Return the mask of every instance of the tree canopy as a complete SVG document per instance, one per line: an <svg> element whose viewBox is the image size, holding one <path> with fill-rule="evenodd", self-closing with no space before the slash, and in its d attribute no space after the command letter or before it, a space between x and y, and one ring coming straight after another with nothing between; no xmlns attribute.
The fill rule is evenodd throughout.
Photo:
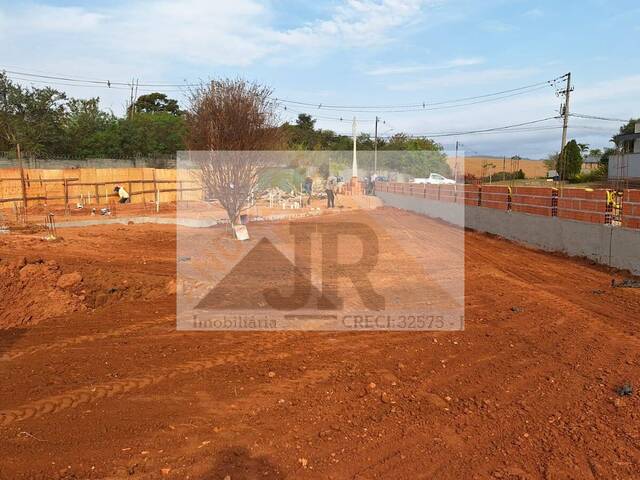
<svg viewBox="0 0 640 480"><path fill-rule="evenodd" d="M379 155L378 169L397 171L418 177L427 176L431 173L439 173L450 176L451 172L441 145L431 139L423 138L414 138L402 133L398 133L388 138L379 138L377 144ZM288 142L288 147L293 150L320 150L347 151L353 148L353 140L351 136L338 134L331 130L315 129L315 120L309 115L305 113L299 115L294 124L285 123L282 128L286 131ZM368 134L362 133L356 138L357 150L362 151L372 151L375 147L373 138ZM391 155L383 154L391 151L403 153Z"/></svg>
<svg viewBox="0 0 640 480"><path fill-rule="evenodd" d="M177 100L169 98L166 94L155 92L140 96L134 103L134 112L139 113L168 113L174 115L181 115L182 113L179 107Z"/></svg>
<svg viewBox="0 0 640 480"><path fill-rule="evenodd" d="M78 99L69 97L65 93L49 87L39 88L26 88L14 83L5 75L0 72L0 151L14 151L18 143L24 152L43 157L61 156L79 158L112 156L117 157L151 156L158 154L174 154L177 150L184 149L184 136L185 128L183 116L177 107L178 102L159 92L138 97L136 113L125 118L119 118L100 109L100 98Z"/></svg>
<svg viewBox="0 0 640 480"><path fill-rule="evenodd" d="M619 134L629 134L634 133L635 127L636 122L640 122L640 118L637 119L631 119L625 124L621 126L619 130Z"/></svg>
<svg viewBox="0 0 640 480"><path fill-rule="evenodd" d="M582 148L575 140L571 140L565 146L559 158L557 170L561 179L572 180L581 172L583 160L582 155Z"/></svg>
<svg viewBox="0 0 640 480"><path fill-rule="evenodd" d="M347 151L352 149L352 137L316 127L316 119L306 113L300 114L294 123L281 123L276 113L276 105L271 100L271 90L267 87L239 79L222 79L204 84L193 92L186 112L181 110L178 101L158 91L140 96L121 118L101 108L99 98L78 99L50 87L22 87L0 72L0 151L14 151L19 143L23 152L44 158L58 157L87 158L113 157L120 158L173 154L188 147L194 149L277 149ZM442 147L431 139L411 137L398 132L390 138L378 138L379 170L396 170L416 176L426 176L431 173L451 174ZM357 148L363 152L375 149L375 141L369 134L363 133L357 137ZM389 151L402 151L402 155L383 155Z"/></svg>

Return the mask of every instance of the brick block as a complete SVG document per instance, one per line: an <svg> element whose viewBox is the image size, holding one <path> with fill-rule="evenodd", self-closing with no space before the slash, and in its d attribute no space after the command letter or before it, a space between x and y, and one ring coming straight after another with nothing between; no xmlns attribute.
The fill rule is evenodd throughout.
<svg viewBox="0 0 640 480"><path fill-rule="evenodd" d="M535 215L552 216L553 212L553 206L556 189L549 187L515 187L511 189L511 210L515 212L527 213Z"/></svg>
<svg viewBox="0 0 640 480"><path fill-rule="evenodd" d="M552 216L552 210L551 206L539 206L522 204L518 204L512 203L511 210L514 212L525 213L544 216Z"/></svg>
<svg viewBox="0 0 640 480"><path fill-rule="evenodd" d="M480 188L478 185L470 184L464 184L463 187L463 199L465 205L474 206L479 206L480 194Z"/></svg>
<svg viewBox="0 0 640 480"><path fill-rule="evenodd" d="M463 192L458 192L458 186L450 185L441 185L439 189L439 193L440 201L454 203L457 201L457 197Z"/></svg>
<svg viewBox="0 0 640 480"><path fill-rule="evenodd" d="M506 211L508 208L509 188L505 186L483 186L481 188L481 206Z"/></svg>
<svg viewBox="0 0 640 480"><path fill-rule="evenodd" d="M622 225L627 228L636 229L640 229L640 219L636 219L630 218L626 219L623 217Z"/></svg>
<svg viewBox="0 0 640 480"><path fill-rule="evenodd" d="M624 198L623 196L624 201L640 203L640 190L631 190L629 189L624 191Z"/></svg>

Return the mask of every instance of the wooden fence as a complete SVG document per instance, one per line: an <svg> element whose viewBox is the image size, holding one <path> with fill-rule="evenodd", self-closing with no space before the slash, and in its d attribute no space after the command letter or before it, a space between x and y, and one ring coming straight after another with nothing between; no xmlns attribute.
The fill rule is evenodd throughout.
<svg viewBox="0 0 640 480"><path fill-rule="evenodd" d="M88 168L48 170L42 169L24 169L22 175L19 168L0 169L0 208L22 207L26 200L27 206L73 206L77 203L88 205L108 205L110 201L117 200L118 195L113 191L116 185L122 186L130 195L131 203L153 203L157 201L163 203L184 200L198 200L202 198L202 190L195 171L169 169L137 168L96 169Z"/></svg>

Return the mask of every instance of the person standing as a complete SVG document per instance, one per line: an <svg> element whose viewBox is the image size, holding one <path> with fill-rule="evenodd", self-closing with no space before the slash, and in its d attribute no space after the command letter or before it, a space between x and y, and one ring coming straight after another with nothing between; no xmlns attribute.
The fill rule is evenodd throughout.
<svg viewBox="0 0 640 480"><path fill-rule="evenodd" d="M311 177L307 176L303 185L304 193L308 196L307 201L307 205L310 205L311 203L312 194L313 190L313 180Z"/></svg>
<svg viewBox="0 0 640 480"><path fill-rule="evenodd" d="M326 181L325 187L325 191L327 196L327 208L335 208L335 192L337 185L337 179L333 176L329 176Z"/></svg>

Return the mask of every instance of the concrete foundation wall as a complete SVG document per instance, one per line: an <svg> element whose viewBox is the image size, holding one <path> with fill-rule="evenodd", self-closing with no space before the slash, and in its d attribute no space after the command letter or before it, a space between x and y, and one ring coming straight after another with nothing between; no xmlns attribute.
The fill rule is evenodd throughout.
<svg viewBox="0 0 640 480"><path fill-rule="evenodd" d="M437 218L452 224L460 226L465 226L465 205L456 203L444 202L407 195L387 192L376 192L376 196L380 198L387 205L425 215L433 218Z"/></svg>
<svg viewBox="0 0 640 480"><path fill-rule="evenodd" d="M547 251L559 252L572 256L586 257L598 263L628 270L640 276L640 230L590 223L558 218L503 211L487 208L460 205L386 192L376 193L386 205L411 211L431 217L440 219L459 226L464 226L477 231L495 234L507 239L521 243Z"/></svg>
<svg viewBox="0 0 640 480"><path fill-rule="evenodd" d="M640 178L640 153L627 153L623 155L618 154L610 156L608 167L608 179L617 179L622 175L623 178L631 179Z"/></svg>

